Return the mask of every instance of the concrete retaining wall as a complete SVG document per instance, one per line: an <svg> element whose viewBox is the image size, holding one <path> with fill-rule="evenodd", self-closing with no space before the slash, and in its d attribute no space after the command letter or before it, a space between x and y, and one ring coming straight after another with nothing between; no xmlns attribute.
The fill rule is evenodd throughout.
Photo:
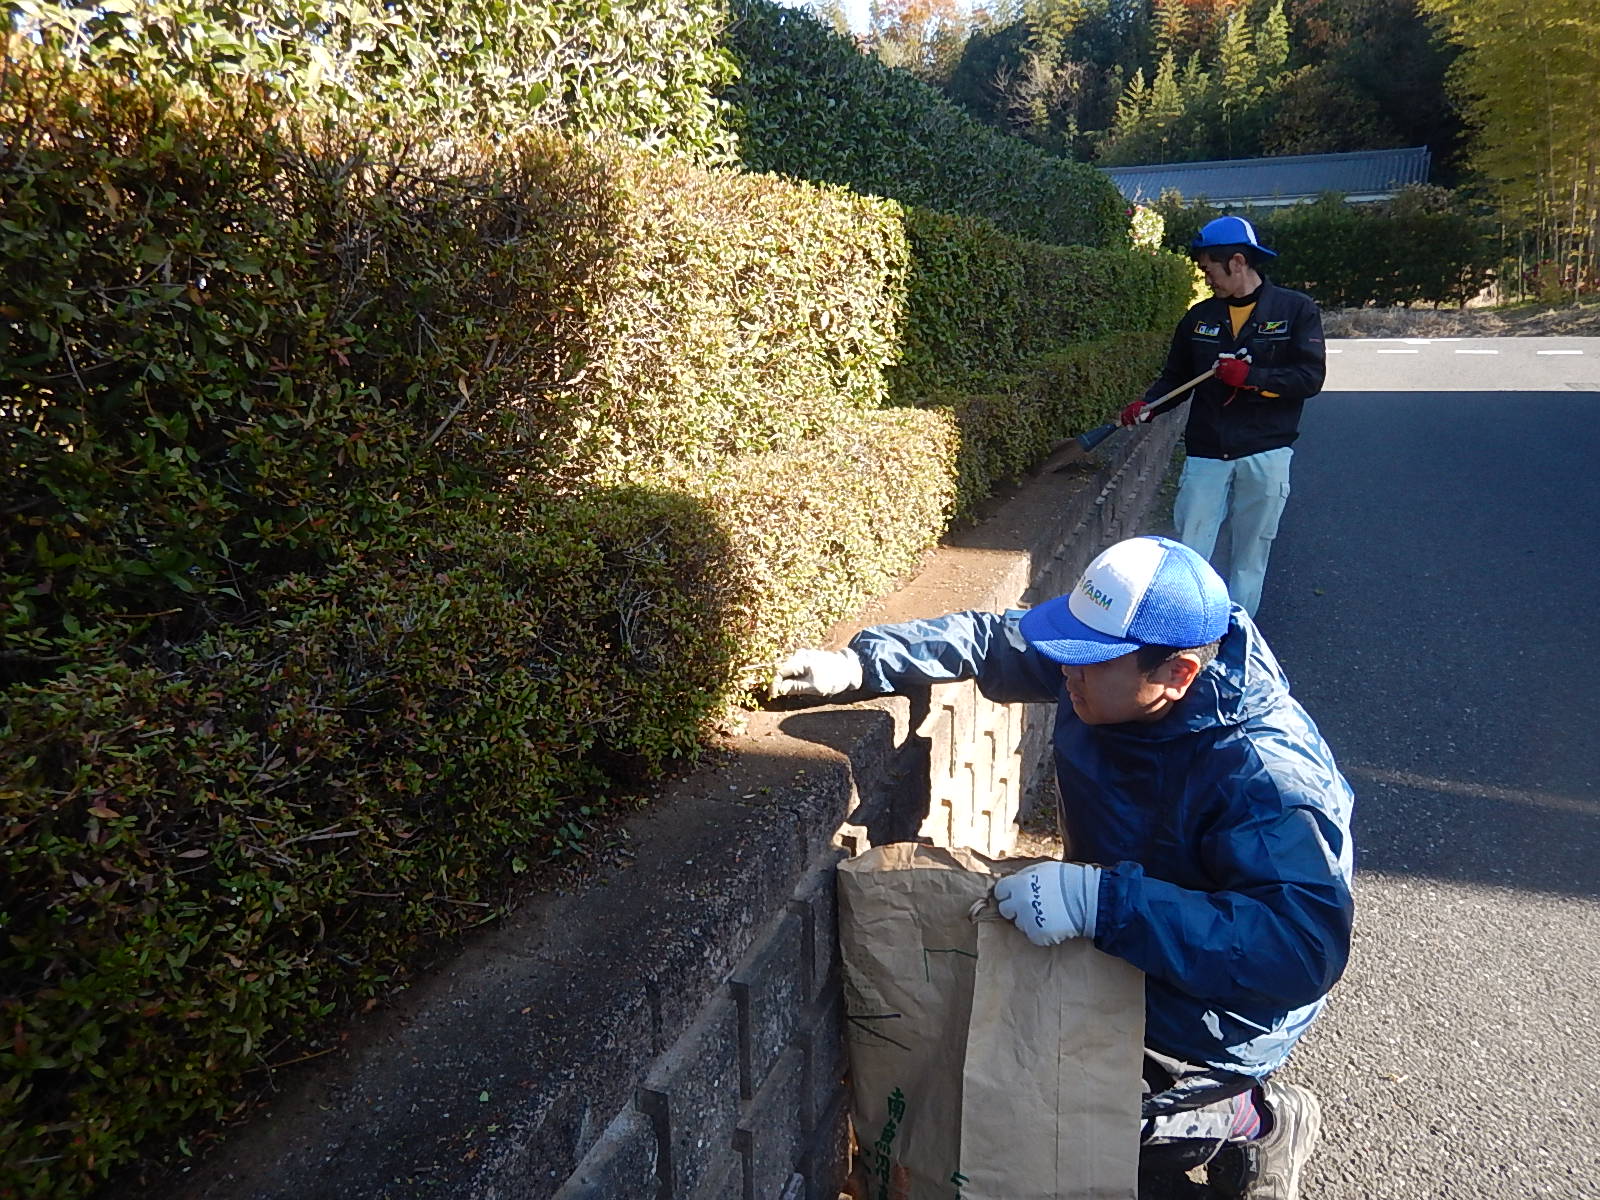
<svg viewBox="0 0 1600 1200"><path fill-rule="evenodd" d="M849 1164L849 1133L832 874L837 860L872 844L919 837L1000 855L1012 849L1016 816L1037 798L1054 803L1047 761L1048 706L993 706L966 684L859 703L762 712L707 765L670 787L652 811L628 823L629 858L569 892L538 897L472 944L395 1009L360 1025L343 1056L311 1065L281 1100L174 1185L161 1187L163 1198L404 1198L430 1196L502 1200L837 1200ZM916 579L836 631L835 645L865 624L971 609L999 610L1034 603L1069 588L1089 558L1110 542L1143 531L1182 422L1176 418L1115 438L1062 472L1033 478L984 522L938 549Z"/></svg>

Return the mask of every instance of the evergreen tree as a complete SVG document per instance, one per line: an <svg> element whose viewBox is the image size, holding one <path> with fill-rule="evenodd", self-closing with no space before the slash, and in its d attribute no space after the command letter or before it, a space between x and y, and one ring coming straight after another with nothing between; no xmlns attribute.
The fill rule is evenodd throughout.
<svg viewBox="0 0 1600 1200"><path fill-rule="evenodd" d="M1149 94L1149 112L1152 117L1168 119L1180 116L1184 109L1184 101L1179 86L1176 63L1172 51L1168 50L1161 58Z"/></svg>
<svg viewBox="0 0 1600 1200"><path fill-rule="evenodd" d="M1435 33L1416 0L1287 0L1294 33L1292 63L1321 68L1310 89L1297 88L1303 140L1328 143L1328 149L1427 144L1432 149L1435 178L1448 179L1454 174L1463 136L1462 114L1447 98L1445 76L1457 49ZM1351 112L1362 114L1362 124L1370 124L1380 140L1364 143L1347 122ZM1323 93L1335 102L1319 119L1311 108L1311 92ZM1529 69L1525 62L1514 69L1520 75Z"/></svg>
<svg viewBox="0 0 1600 1200"><path fill-rule="evenodd" d="M944 89L947 96L985 124L1015 133L1010 117L1009 85L1024 67L1029 30L1019 17L1008 23L974 30L964 45L957 65Z"/></svg>
<svg viewBox="0 0 1600 1200"><path fill-rule="evenodd" d="M1154 0L1153 31L1155 52L1159 55L1171 55L1176 58L1186 47L1190 20L1188 8L1183 0Z"/></svg>
<svg viewBox="0 0 1600 1200"><path fill-rule="evenodd" d="M1115 119L1111 132L1114 138L1124 138L1134 134L1148 110L1149 98L1143 71L1139 68L1126 86L1117 104Z"/></svg>
<svg viewBox="0 0 1600 1200"><path fill-rule="evenodd" d="M1260 151L1268 155L1328 153L1396 147L1401 144L1374 101L1323 64L1303 67L1280 76L1273 88L1271 118L1264 128Z"/></svg>
<svg viewBox="0 0 1600 1200"><path fill-rule="evenodd" d="M1210 89L1211 77L1205 66L1199 53L1195 51L1188 59L1179 77L1179 89L1186 108L1198 105L1204 98Z"/></svg>
<svg viewBox="0 0 1600 1200"><path fill-rule="evenodd" d="M1218 74L1224 138L1224 152L1229 158L1235 155L1235 131L1247 107L1256 94L1255 79L1257 74L1255 57L1250 47L1248 32L1242 13L1234 12L1227 17L1222 30L1218 53Z"/></svg>
<svg viewBox="0 0 1600 1200"><path fill-rule="evenodd" d="M1052 62L1059 60L1068 40L1077 28L1084 16L1084 0L1024 0L1023 9L1025 22L1029 30L1032 50Z"/></svg>
<svg viewBox="0 0 1600 1200"><path fill-rule="evenodd" d="M1290 56L1290 26L1284 11L1283 0L1277 0L1264 16L1254 32L1253 40L1258 76L1263 83L1271 83L1283 73Z"/></svg>
<svg viewBox="0 0 1600 1200"><path fill-rule="evenodd" d="M1456 51L1432 33L1416 6L1433 0L998 0L981 30L941 26L918 44L915 69L930 80L949 79L946 93L984 121L1059 152L1123 163L1319 152L1427 144L1434 150L1435 174L1446 178L1460 123L1444 96L1444 69ZM872 0L878 12L931 10L936 0ZM1600 0L1549 0L1556 10L1600 6ZM1129 85L1141 71L1137 114L1130 112ZM1473 0L1436 0L1441 6L1467 8ZM1481 0L1492 13L1512 0Z"/></svg>

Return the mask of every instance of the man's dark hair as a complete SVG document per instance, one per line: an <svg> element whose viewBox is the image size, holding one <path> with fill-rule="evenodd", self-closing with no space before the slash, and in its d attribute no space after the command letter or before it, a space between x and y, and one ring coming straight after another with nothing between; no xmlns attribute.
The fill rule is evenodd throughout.
<svg viewBox="0 0 1600 1200"><path fill-rule="evenodd" d="M1157 645L1142 645L1136 651L1136 664L1141 674L1148 676L1166 662L1181 654L1190 654L1197 658L1202 669L1215 659L1220 648L1220 640L1197 648L1188 648Z"/></svg>
<svg viewBox="0 0 1600 1200"><path fill-rule="evenodd" d="M1193 251L1193 258L1197 261L1202 258L1208 258L1223 266L1226 271L1233 255L1237 253L1243 255L1248 266L1257 272L1268 260L1268 256L1262 253L1258 247L1242 243L1240 244L1209 246L1198 248Z"/></svg>

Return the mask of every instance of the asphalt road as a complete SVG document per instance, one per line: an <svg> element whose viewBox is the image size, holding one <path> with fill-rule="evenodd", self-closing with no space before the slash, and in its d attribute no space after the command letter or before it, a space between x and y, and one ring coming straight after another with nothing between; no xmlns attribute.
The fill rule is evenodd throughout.
<svg viewBox="0 0 1600 1200"><path fill-rule="evenodd" d="M1308 404L1293 467L1293 491L1274 552L1258 620L1357 792L1357 932L1353 960L1323 1020L1296 1052L1284 1076L1313 1086L1324 1102L1325 1137L1302 1188L1306 1200L1412 1200L1425 1197L1600 1197L1600 651L1600 338L1331 341L1328 391Z"/></svg>

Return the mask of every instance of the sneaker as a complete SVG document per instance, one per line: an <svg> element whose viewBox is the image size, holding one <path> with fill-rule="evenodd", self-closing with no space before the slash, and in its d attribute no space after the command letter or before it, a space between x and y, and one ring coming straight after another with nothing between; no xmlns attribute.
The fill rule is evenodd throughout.
<svg viewBox="0 0 1600 1200"><path fill-rule="evenodd" d="M1299 1200L1301 1173L1319 1138L1321 1119L1320 1105L1314 1093L1297 1085L1268 1081L1264 1086L1264 1101L1273 1123L1266 1136L1249 1142L1230 1144L1208 1166L1206 1182L1221 1195L1252 1200Z"/></svg>

